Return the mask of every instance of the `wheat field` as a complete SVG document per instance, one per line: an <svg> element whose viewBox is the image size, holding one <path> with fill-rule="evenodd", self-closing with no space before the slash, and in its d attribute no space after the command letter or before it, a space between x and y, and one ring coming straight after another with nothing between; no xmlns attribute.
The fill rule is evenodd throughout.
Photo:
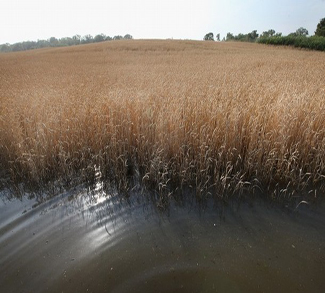
<svg viewBox="0 0 325 293"><path fill-rule="evenodd" d="M46 49L0 55L0 173L2 185L14 189L36 190L49 188L54 185L69 187L94 181L96 169L100 168L102 180L124 194L137 187L152 191L161 201L184 189L192 189L198 198L210 193L221 198L236 194L259 192L271 198L290 197L303 194L316 198L325 193L325 53L244 43L163 40L132 40L108 42L65 48Z"/></svg>

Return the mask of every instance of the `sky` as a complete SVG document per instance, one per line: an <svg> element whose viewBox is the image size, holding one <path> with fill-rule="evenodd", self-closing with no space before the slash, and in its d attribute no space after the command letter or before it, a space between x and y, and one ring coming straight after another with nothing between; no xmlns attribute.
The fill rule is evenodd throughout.
<svg viewBox="0 0 325 293"><path fill-rule="evenodd" d="M105 0L0 0L0 44L42 39L48 39L53 36L57 38L68 37L78 34L82 36L89 34L94 36L102 33L108 36L131 34L135 39L169 39L167 38L202 40L205 34L211 32L215 34L220 33L222 39L229 31L234 34L250 32L255 29L260 33L267 30L272 29L285 35L295 31L301 27L307 28L310 35L314 34L318 22L325 17L325 0Z"/></svg>

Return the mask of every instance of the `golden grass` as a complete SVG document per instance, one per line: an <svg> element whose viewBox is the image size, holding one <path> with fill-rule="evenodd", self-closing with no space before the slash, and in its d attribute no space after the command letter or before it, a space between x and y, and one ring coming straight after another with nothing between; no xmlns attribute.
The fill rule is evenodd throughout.
<svg viewBox="0 0 325 293"><path fill-rule="evenodd" d="M183 41L132 41L111 42L66 48L47 49L0 55L0 165L3 178L9 178L9 185L16 186L21 182L26 186L40 187L51 182L58 184L76 184L85 182L94 177L95 171L94 165L100 166L104 181L111 183L121 191L129 191L134 185L155 189L160 197L164 197L177 189L192 187L200 197L210 191L219 196L226 196L233 192L258 189L272 196L291 195L295 192L312 192L313 196L324 192L325 160L325 53L270 47L256 44Z"/></svg>

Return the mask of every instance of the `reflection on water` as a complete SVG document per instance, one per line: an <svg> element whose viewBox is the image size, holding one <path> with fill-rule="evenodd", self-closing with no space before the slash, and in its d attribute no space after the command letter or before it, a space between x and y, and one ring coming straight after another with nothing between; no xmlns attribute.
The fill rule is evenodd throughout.
<svg viewBox="0 0 325 293"><path fill-rule="evenodd" d="M0 284L1 292L174 292L314 292L325 292L324 274L325 270L325 220L324 207L302 206L296 211L291 212L261 203L250 205L233 203L226 206L212 202L203 207L187 200L180 203L172 203L166 212L159 211L146 197L134 193L128 200L117 195L114 191L110 192L104 191L99 168L94 190L90 192L78 191L61 195L37 206L32 200L12 201L0 200Z"/></svg>

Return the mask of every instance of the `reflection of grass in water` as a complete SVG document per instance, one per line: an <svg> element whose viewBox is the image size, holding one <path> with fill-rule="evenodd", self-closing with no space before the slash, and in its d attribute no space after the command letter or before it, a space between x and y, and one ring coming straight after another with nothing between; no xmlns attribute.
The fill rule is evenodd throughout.
<svg viewBox="0 0 325 293"><path fill-rule="evenodd" d="M38 188L56 182L57 186L72 186L86 182L95 184L95 165L100 166L103 181L113 185L121 192L127 193L135 186L154 190L161 203L177 189L191 186L199 197L212 190L219 196L251 189L260 189L271 195L289 195L295 191L312 190L313 196L324 191L325 157L325 138L324 69L325 57L322 53L263 47L255 44L244 44L166 41L125 41L119 42L1 55L0 124L0 166L3 171L1 175L12 187L21 182L27 187Z"/></svg>

